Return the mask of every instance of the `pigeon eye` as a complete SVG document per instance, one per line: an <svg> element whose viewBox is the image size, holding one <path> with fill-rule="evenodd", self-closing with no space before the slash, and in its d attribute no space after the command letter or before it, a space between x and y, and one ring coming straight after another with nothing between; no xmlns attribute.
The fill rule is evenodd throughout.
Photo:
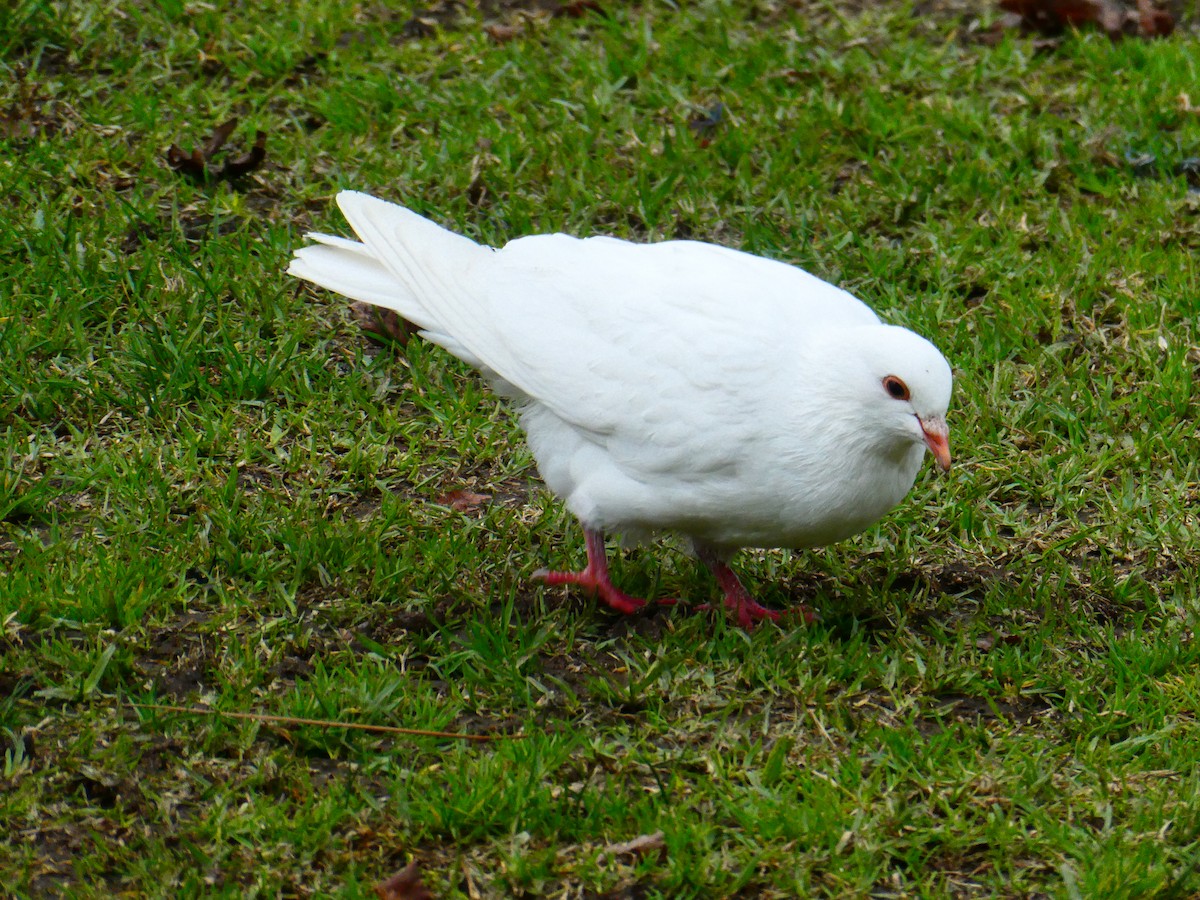
<svg viewBox="0 0 1200 900"><path fill-rule="evenodd" d="M884 378L882 382L884 388L889 395L894 399L906 401L910 399L910 393L909 389L903 380L893 375L889 375Z"/></svg>

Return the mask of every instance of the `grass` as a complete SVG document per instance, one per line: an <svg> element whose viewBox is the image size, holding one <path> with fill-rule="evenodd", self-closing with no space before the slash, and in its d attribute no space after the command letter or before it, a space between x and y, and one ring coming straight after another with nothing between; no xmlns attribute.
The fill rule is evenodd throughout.
<svg viewBox="0 0 1200 900"><path fill-rule="evenodd" d="M1195 32L1152 43L1072 33L1049 49L1017 34L979 41L996 16L988 6L726 3L611 5L577 19L527 16L509 5L487 14L520 28L502 43L467 9L422 35L385 7L306 0L266 17L240 5L22 1L0 15L0 184L7 201L0 223L0 744L0 879L23 896L373 896L372 887L414 859L438 896L1186 897L1200 890L1197 606L1197 196L1172 168L1198 151ZM866 535L809 553L746 552L739 566L765 603L813 605L822 623L743 632L718 617L671 609L622 620L579 596L530 584L533 569L582 561L579 528L542 489L514 421L467 368L430 346L375 349L348 320L340 299L300 288L281 273L307 228L343 231L331 198L343 186L380 193L489 243L540 230L713 240L799 264L859 294L886 317L934 338L957 372L951 423L957 467L945 478L927 470L905 503ZM267 131L267 163L236 183L197 184L165 166L166 147L197 145L235 114L234 154ZM668 542L628 553L615 565L621 586L709 600L716 588ZM486 744L165 712L135 705L163 704L494 735ZM659 830L664 848L639 855L605 849ZM706 132L688 126L720 101L725 118ZM456 510L449 495L464 489L492 499ZM1149 152L1158 165L1146 178L1125 157Z"/></svg>

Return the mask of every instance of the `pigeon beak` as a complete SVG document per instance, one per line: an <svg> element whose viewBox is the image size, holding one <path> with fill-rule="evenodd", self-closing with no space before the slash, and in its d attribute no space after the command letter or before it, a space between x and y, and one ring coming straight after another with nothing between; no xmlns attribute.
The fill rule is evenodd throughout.
<svg viewBox="0 0 1200 900"><path fill-rule="evenodd" d="M924 436L925 442L943 472L948 471L951 466L948 426L942 417L938 416L924 419L918 417Z"/></svg>

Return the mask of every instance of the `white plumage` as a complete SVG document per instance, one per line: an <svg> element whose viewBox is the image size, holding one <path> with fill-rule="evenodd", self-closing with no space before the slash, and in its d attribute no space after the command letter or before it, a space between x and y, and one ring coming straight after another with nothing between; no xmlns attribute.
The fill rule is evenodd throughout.
<svg viewBox="0 0 1200 900"><path fill-rule="evenodd" d="M559 234L521 237L493 251L394 204L347 190L337 202L362 243L319 234L295 254L289 273L352 298L393 310L422 328L421 334L476 367L516 406L544 481L580 520L588 537L589 565L582 573L539 572L548 583L576 583L596 592L613 607L629 613L644 603L617 590L608 578L602 535L615 532L638 539L663 530L684 534L717 578L736 617L745 625L775 614L754 602L725 563L739 546L808 548L836 541L868 527L901 500L911 487L928 447L945 469L950 463L945 417L951 392L951 369L933 345L907 329L886 325L860 300L795 267L714 245L688 241L639 244L606 237L579 239Z"/></svg>

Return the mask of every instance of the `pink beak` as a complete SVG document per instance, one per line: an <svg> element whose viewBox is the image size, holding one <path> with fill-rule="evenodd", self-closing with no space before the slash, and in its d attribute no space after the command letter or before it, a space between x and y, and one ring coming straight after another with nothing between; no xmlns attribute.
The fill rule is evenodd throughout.
<svg viewBox="0 0 1200 900"><path fill-rule="evenodd" d="M928 419L918 419L924 433L925 443L935 458L942 471L948 471L951 466L951 458L949 446L949 436L947 423L940 417L932 417Z"/></svg>

